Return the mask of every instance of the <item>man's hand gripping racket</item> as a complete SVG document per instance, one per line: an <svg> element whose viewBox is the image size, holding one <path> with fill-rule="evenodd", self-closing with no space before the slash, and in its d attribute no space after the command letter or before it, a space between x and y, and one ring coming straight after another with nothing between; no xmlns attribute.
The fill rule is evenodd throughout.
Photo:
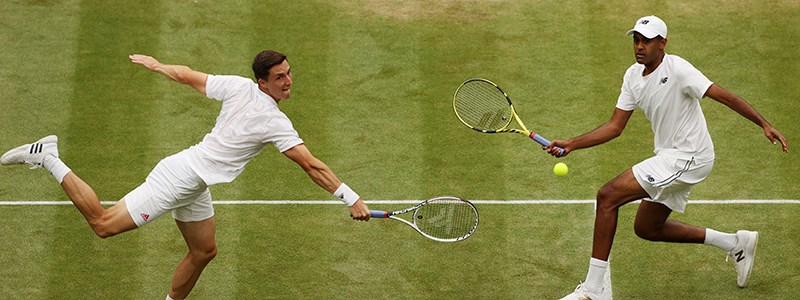
<svg viewBox="0 0 800 300"><path fill-rule="evenodd" d="M532 139L544 147L549 147L551 142L540 135L527 129L517 114L509 97L499 86L489 80L478 78L472 78L463 82L455 92L453 100L453 107L456 115L463 124L472 129L484 133L496 133L509 132L522 134ZM559 157L567 154L562 147L551 147L553 155ZM513 118L521 129L509 128Z"/></svg>

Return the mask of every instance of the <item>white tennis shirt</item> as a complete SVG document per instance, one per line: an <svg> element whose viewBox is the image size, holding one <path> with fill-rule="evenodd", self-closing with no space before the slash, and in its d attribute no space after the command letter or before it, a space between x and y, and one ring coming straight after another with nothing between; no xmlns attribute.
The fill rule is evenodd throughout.
<svg viewBox="0 0 800 300"><path fill-rule="evenodd" d="M266 145L273 144L281 153L303 143L288 117L280 111L275 100L260 90L257 84L250 79L238 76L225 76L209 75L206 84L206 96L210 98L222 101L221 111L211 132L205 135L202 141L188 149L189 165L208 185L231 182L243 171L246 164L263 150Z"/></svg>
<svg viewBox="0 0 800 300"><path fill-rule="evenodd" d="M639 107L650 122L654 136L654 153L669 157L689 160L693 158L701 162L706 162L714 159L714 148L699 101L713 83L690 63L682 58L674 55L665 54L662 62L656 70L646 76L642 76L645 66L638 63L633 64L625 73L621 90L616 107L626 111L631 111Z"/></svg>

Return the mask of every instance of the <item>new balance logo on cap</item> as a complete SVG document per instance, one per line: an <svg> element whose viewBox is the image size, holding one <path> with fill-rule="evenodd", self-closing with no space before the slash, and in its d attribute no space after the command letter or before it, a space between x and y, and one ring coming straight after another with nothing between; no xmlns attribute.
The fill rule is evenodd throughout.
<svg viewBox="0 0 800 300"><path fill-rule="evenodd" d="M631 35L635 32L642 34L645 38L650 39L660 36L663 38L667 38L667 27L663 20L662 20L656 16L651 15L640 18L633 24L635 24L634 28L628 31L626 35Z"/></svg>

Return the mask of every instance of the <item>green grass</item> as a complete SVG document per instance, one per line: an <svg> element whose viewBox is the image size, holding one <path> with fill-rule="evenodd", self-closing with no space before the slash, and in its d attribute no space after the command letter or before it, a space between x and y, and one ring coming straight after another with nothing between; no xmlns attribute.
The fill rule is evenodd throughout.
<svg viewBox="0 0 800 300"><path fill-rule="evenodd" d="M0 8L0 129L0 148L6 149L49 134L59 134L62 159L106 200L116 200L138 185L160 159L197 143L213 126L220 104L128 62L128 53L150 54L166 63L185 64L207 73L251 76L248 66L256 52L272 48L288 54L295 77L292 99L280 104L312 151L366 199L422 199L438 195L457 195L472 199L591 199L602 184L652 153L652 133L644 116L637 111L622 136L598 147L576 152L561 160L571 166L568 178L551 176L554 159L540 152L535 144L513 135L483 135L465 129L452 114L450 98L461 80L484 76L500 84L509 94L526 124L549 138L566 138L591 130L610 118L624 71L633 61L630 38L624 35L638 17L656 13L670 25L667 52L685 57L715 82L747 99L788 138L793 148L799 135L796 75L800 65L794 57L800 36L800 6L794 1L710 1L645 3L568 1L222 1L125 1L10 1ZM532 299L561 297L584 277L591 246L592 211L590 205L480 206L482 223L475 236L460 244L431 243L395 222L349 222L342 206L292 206L217 206L219 255L210 265L192 294L192 299L323 298L469 298ZM105 241L95 238L78 212L71 206L1 206L0 211L0 295L10 299L100 297L130 299L162 297L185 246L169 216L143 228ZM726 231L748 228L763 232L753 280L747 289L736 288L732 265L724 263L724 254L710 247L644 242L631 233L635 205L623 207L612 262L615 295L621 299L790 299L798 278L798 205L690 205L686 213L673 216L681 221ZM718 152L712 176L693 190L692 199L800 199L800 164L794 148L787 155L768 143L758 127L711 99L701 102ZM214 199L332 199L293 163L269 147L232 183L212 187ZM68 200L49 174L17 167L0 169L0 200Z"/></svg>
<svg viewBox="0 0 800 300"><path fill-rule="evenodd" d="M576 281L584 276L591 237L591 205L546 205L511 207L503 205L479 205L483 222L475 235L465 242L450 244L430 242L398 223L374 220L367 224L348 221L332 205L262 206L249 207L217 205L219 255L208 267L192 295L196 299L326 298L350 299L355 295L372 298L525 299L562 297ZM4 207L2 212L16 217L2 219L0 230L7 247L0 256L0 274L5 279L2 292L9 298L159 298L169 284L171 273L185 246L171 220L163 218L139 230L106 240L96 239L82 226L80 216L67 206L33 208L25 207ZM732 265L724 262L724 253L710 247L646 242L633 235L632 225L635 209L634 205L622 208L620 227L612 257L612 271L615 294L619 299L782 299L800 279L794 267L800 263L794 252L800 245L794 237L799 233L796 226L783 226L794 222L796 212L785 205L751 205L747 206L697 205L677 219L697 224L718 224L723 231L752 226L762 231L758 258L750 287L743 289L736 288ZM741 209L755 210L760 214L742 214Z"/></svg>

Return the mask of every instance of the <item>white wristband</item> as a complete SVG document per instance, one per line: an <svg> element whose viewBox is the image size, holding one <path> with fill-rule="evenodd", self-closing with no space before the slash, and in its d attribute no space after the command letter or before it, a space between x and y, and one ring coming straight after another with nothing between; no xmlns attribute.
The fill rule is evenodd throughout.
<svg viewBox="0 0 800 300"><path fill-rule="evenodd" d="M354 192L351 188L344 183L342 183L339 187L333 194L333 195L341 200L348 206L353 206L360 198L358 194Z"/></svg>

